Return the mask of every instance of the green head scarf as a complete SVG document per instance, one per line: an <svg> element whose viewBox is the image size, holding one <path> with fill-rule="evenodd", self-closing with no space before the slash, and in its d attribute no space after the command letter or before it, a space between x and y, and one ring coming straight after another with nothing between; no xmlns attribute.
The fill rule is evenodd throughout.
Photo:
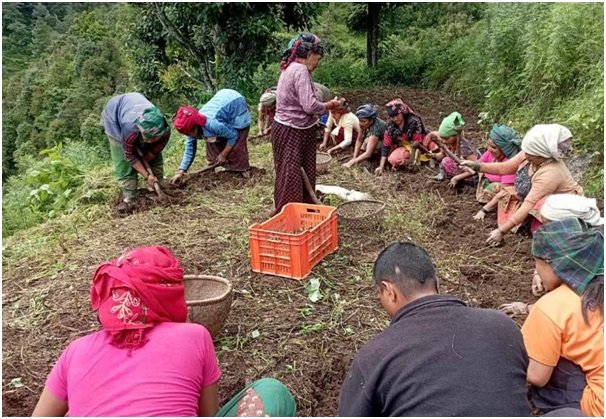
<svg viewBox="0 0 606 419"><path fill-rule="evenodd" d="M579 295L583 293L587 286L596 276L604 274L604 251L603 230L593 228L583 221L577 218L567 218L560 221L554 221L540 227L534 234L532 245L532 255L537 258L547 260L557 276Z"/></svg>
<svg viewBox="0 0 606 419"><path fill-rule="evenodd" d="M445 118L442 121L439 127L439 135L442 137L450 137L458 134L462 130L465 123L463 118L461 114L457 112L453 112Z"/></svg>
<svg viewBox="0 0 606 419"><path fill-rule="evenodd" d="M494 124L489 134L490 138L501 151L505 154L507 158L511 158L520 152L520 149L522 138L515 130L505 125Z"/></svg>
<svg viewBox="0 0 606 419"><path fill-rule="evenodd" d="M143 114L137 119L136 124L142 134L144 139L150 139L160 137L164 135L169 131L169 127L164 117L156 107L151 107L144 110Z"/></svg>

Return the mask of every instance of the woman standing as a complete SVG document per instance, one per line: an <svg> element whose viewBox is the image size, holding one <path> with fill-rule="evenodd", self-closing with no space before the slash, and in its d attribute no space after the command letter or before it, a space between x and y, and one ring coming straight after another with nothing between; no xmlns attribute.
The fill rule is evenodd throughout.
<svg viewBox="0 0 606 419"><path fill-rule="evenodd" d="M282 70L277 87L277 105L271 135L275 172L274 202L277 214L288 202L314 202L305 188L301 167L304 170L312 186L315 187L316 173L316 142L315 135L318 116L335 107L341 102L336 99L326 102L320 102L317 98L310 74L316 69L324 51L319 38L311 33L299 33L289 44L288 49L284 52L280 66Z"/></svg>
<svg viewBox="0 0 606 419"><path fill-rule="evenodd" d="M258 134L268 135L274 120L276 108L276 93L277 87L271 87L264 92L259 99L258 109ZM331 93L327 87L318 83L314 82L314 86L316 97L320 102L330 101L331 97ZM320 122L325 124L329 114L325 114L320 117ZM323 117L325 117L323 123L322 121Z"/></svg>

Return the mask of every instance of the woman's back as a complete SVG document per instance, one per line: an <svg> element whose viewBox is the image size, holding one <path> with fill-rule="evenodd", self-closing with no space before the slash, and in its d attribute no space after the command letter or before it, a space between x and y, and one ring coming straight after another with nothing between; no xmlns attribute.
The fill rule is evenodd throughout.
<svg viewBox="0 0 606 419"><path fill-rule="evenodd" d="M217 382L221 375L216 360L212 339L209 333L203 326L195 324L166 322L159 324L145 333L147 343L140 348L132 350L118 348L110 344L109 335L103 330L81 338L71 343L58 360L46 383L47 387L56 397L69 402L69 416L197 416L201 388Z"/></svg>
<svg viewBox="0 0 606 419"><path fill-rule="evenodd" d="M564 284L554 290L541 297L532 309L522 328L522 332L529 357L545 365L555 366L561 356L580 366L586 375L587 383L581 402L582 411L602 416L604 387L604 350L603 319L598 311L590 313L588 325L584 320L581 309L581 298L570 288Z"/></svg>

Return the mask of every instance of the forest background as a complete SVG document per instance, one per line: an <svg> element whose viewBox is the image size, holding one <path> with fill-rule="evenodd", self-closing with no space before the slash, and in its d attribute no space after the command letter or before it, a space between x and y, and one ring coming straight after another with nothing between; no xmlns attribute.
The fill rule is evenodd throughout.
<svg viewBox="0 0 606 419"><path fill-rule="evenodd" d="M352 88L383 86L410 86L437 90L452 95L474 107L482 124L505 123L523 132L536 123L561 123L573 131L575 152L589 157L591 162L582 180L588 195L603 198L604 100L604 5L600 3L125 3L3 3L2 8L2 102L2 135L3 237L71 212L91 220L108 211L107 204L117 192L112 177L107 140L99 123L102 106L113 95L131 91L142 92L170 118L181 104L201 105L220 88L233 88L245 95L253 109L263 90L277 83L279 58L289 39L300 29L316 33L326 43L326 54L313 78L337 93ZM175 167L184 147L179 133L175 133L165 153Z"/></svg>

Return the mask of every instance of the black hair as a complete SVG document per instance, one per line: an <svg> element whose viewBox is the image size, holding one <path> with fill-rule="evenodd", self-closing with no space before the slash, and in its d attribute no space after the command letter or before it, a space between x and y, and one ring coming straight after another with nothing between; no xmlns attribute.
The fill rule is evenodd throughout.
<svg viewBox="0 0 606 419"><path fill-rule="evenodd" d="M410 241L398 241L389 245L380 253L375 262L373 270L373 277L377 285L384 281L390 282L394 283L403 294L407 296L411 296L421 291L435 291L437 294L437 281L434 266L430 256L422 247L415 243Z"/></svg>
<svg viewBox="0 0 606 419"><path fill-rule="evenodd" d="M583 318L586 324L589 325L589 312L598 310L603 318L604 312L604 275L599 275L592 280L585 289L582 295L581 307Z"/></svg>

